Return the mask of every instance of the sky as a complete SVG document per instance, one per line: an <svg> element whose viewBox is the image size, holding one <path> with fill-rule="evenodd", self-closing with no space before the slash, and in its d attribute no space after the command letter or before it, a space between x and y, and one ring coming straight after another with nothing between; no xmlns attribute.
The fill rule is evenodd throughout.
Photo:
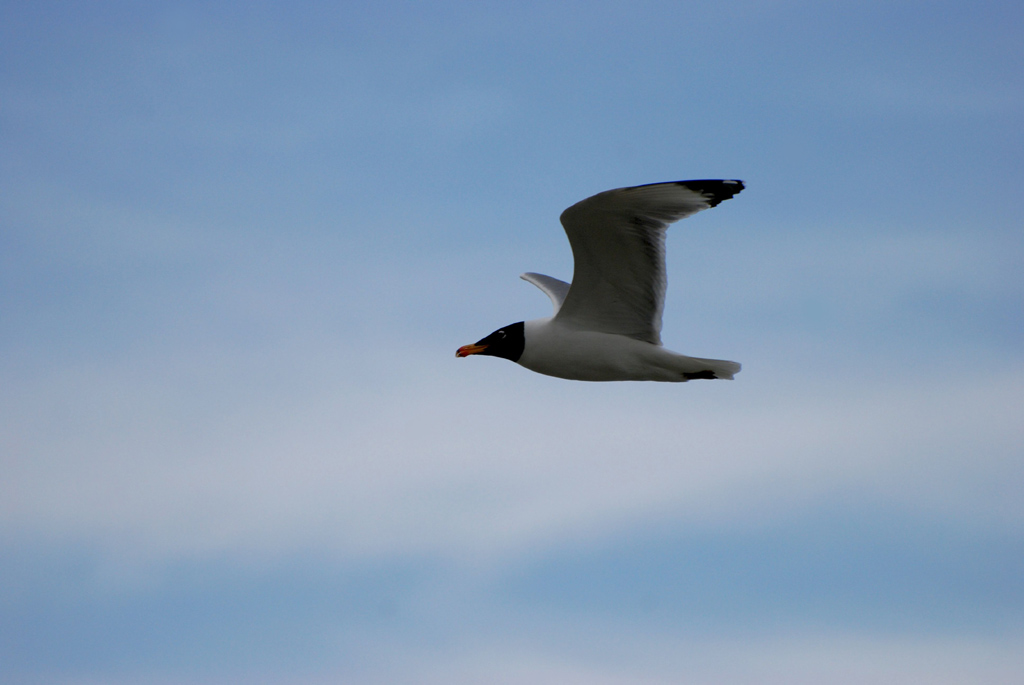
<svg viewBox="0 0 1024 685"><path fill-rule="evenodd" d="M0 2L0 680L14 684L588 684L1018 683L1024 680L1024 158L1024 5L1008 2L655 2ZM531 270L570 281L573 259L557 216L567 206L608 188L702 177L743 179L743 194L670 228L663 341L678 353L743 362L735 382L582 384L533 374L500 358L455 359L454 350L508 323L550 315L548 298L517 276Z"/></svg>

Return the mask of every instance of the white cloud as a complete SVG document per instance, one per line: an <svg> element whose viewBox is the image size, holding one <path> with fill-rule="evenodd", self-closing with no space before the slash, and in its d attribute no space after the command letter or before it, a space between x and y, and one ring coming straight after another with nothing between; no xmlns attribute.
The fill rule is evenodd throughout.
<svg viewBox="0 0 1024 685"><path fill-rule="evenodd" d="M772 637L713 640L697 638L661 638L644 636L649 642L641 647L620 634L612 645L590 645L589 654L557 653L549 646L500 643L451 658L417 661L413 667L372 682L475 683L479 682L548 684L575 683L667 685L672 682L699 685L726 682L744 685L796 685L826 682L851 685L865 683L949 685L982 682L997 684L1016 683L1021 676L1020 637L995 640L932 638L870 638L853 635L787 635Z"/></svg>
<svg viewBox="0 0 1024 685"><path fill-rule="evenodd" d="M1024 434L1012 410L1021 405L1022 368L958 378L833 377L829 386L749 375L730 384L677 386L574 384L530 375L506 362L431 358L415 350L400 359L362 355L360 364L389 371L378 378L343 361L352 351L307 346L274 352L276 363L262 354L238 357L192 351L195 356L137 359L128 363L58 368L43 377L5 386L3 398L5 471L0 509L6 530L16 534L88 540L123 555L161 558L241 550L277 554L310 547L346 555L434 554L499 556L568 537L601 536L651 517L670 516L727 523L780 515L844 490L925 508L936 516L1024 524L1017 456Z"/></svg>
<svg viewBox="0 0 1024 685"><path fill-rule="evenodd" d="M371 685L398 685L404 683L466 685L478 683L548 685L709 685L725 682L741 685L816 685L821 682L856 685L868 682L886 685L965 685L982 682L991 685L1016 685L1022 674L1021 651L1024 645L1019 635L993 639L930 637L886 637L845 634L806 635L802 634L717 639L650 635L600 635L584 626L562 626L569 633L555 636L545 629L528 637L470 638L465 642L430 647L380 646L380 664L367 670L352 667L308 669L283 676L262 672L258 680L269 685L323 685L340 682L359 682ZM70 685L125 682L151 685L244 683L245 677L149 675L135 673L124 681L109 673L101 681L88 678L61 678Z"/></svg>

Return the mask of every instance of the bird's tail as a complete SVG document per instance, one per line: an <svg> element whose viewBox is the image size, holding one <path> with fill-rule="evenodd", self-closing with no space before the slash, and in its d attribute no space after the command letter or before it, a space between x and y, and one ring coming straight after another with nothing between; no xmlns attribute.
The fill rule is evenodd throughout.
<svg viewBox="0 0 1024 685"><path fill-rule="evenodd" d="M732 380L735 374L741 372L741 364L732 361L697 358L679 355L680 369L685 381L697 379L723 379Z"/></svg>

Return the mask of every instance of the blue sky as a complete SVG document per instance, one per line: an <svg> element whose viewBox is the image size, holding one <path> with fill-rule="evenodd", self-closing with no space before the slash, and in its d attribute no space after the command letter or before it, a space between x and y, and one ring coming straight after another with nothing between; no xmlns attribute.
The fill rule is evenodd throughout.
<svg viewBox="0 0 1024 685"><path fill-rule="evenodd" d="M1024 676L1024 245L1023 10L1016 2L635 2L582 3L0 3L0 678L9 683L596 683L1019 683ZM569 204L611 187L690 178L743 178L743 194L670 229L664 339L670 350L743 362L735 383L581 384L535 375L499 359L454 359L454 349L512 321L547 316L549 301L517 275L530 270L570 279L571 253L556 217Z"/></svg>

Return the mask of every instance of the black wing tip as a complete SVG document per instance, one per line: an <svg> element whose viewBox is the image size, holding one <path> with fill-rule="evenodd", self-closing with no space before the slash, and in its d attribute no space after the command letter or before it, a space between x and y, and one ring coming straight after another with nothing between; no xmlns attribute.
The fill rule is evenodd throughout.
<svg viewBox="0 0 1024 685"><path fill-rule="evenodd" d="M719 180L705 179L699 180L678 181L677 184L704 195L708 199L709 207L714 207L726 200L730 199L742 191L746 187L742 180Z"/></svg>

